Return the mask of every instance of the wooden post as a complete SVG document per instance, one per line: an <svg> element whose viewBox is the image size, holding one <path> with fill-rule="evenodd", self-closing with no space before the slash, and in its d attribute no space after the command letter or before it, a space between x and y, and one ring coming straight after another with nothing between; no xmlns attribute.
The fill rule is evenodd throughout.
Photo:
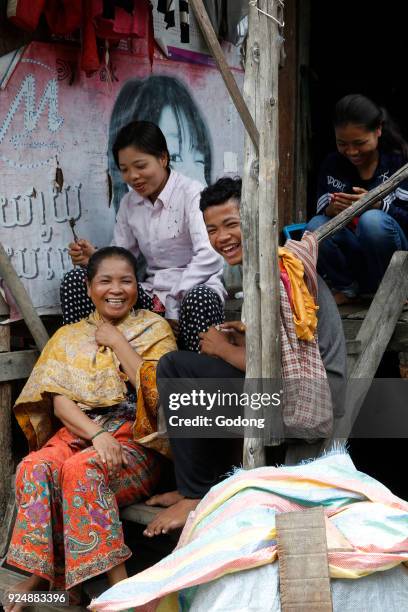
<svg viewBox="0 0 408 612"><path fill-rule="evenodd" d="M48 334L40 318L35 310L24 286L13 267L2 245L0 243L0 276L7 285L15 300L28 328L29 329L38 348L42 351L49 338Z"/></svg>
<svg viewBox="0 0 408 612"><path fill-rule="evenodd" d="M0 518L4 517L9 495L14 465L13 466L12 443L11 406L11 386L10 382L0 383ZM10 351L10 325L0 325L0 352L6 352ZM0 301L3 302L3 299L0 295Z"/></svg>
<svg viewBox="0 0 408 612"><path fill-rule="evenodd" d="M247 326L246 337L246 379L258 379L262 378L261 339L261 307L259 285L259 245L258 204L258 180L259 168L258 151L246 131L245 138L244 161L241 206L241 223L243 238L243 281L245 322ZM259 19L255 7L249 6L249 30L247 44L246 63L244 87L244 96L249 109L256 121L259 110L257 104L256 85L259 81L259 39L256 35L253 25ZM265 463L264 448L262 441L246 437L244 443L244 450L243 459L244 467L251 468Z"/></svg>
<svg viewBox="0 0 408 612"><path fill-rule="evenodd" d="M277 24L270 18L258 12L258 30L260 51L259 64L259 81L256 88L259 107L260 144L259 158L259 258L262 334L262 377L268 379L279 379L281 370L280 363L280 286L279 269L277 260L279 227L278 222L278 185L279 155L278 74L281 39ZM270 15L279 18L278 10L279 4L273 0L258 1L259 8Z"/></svg>
<svg viewBox="0 0 408 612"><path fill-rule="evenodd" d="M280 379L280 345L279 330L280 322L279 277L277 261L278 235L278 99L278 74L280 43L278 27L274 20L262 13L258 9L278 19L278 5L272 0L258 1L258 7L250 5L249 20L249 34L247 46L247 61L244 90L245 97L251 110L260 133L258 176L255 154L247 137L245 145L245 161L242 209L244 240L244 310L248 326L246 374L247 378ZM246 438L244 442L244 464L248 469L264 465L264 439ZM259 277L259 290L254 284ZM281 433L274 431L273 436Z"/></svg>

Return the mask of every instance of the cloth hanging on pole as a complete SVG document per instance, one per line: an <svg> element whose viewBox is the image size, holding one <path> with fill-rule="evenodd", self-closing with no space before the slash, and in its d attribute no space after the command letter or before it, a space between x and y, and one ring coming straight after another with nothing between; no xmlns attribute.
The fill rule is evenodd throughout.
<svg viewBox="0 0 408 612"><path fill-rule="evenodd" d="M166 24L166 29L168 29L175 26L175 0L158 0L157 8L158 12L164 14L164 20Z"/></svg>
<svg viewBox="0 0 408 612"><path fill-rule="evenodd" d="M133 38L147 38L149 45L149 54L152 62L153 50L153 36L152 13L151 5L149 0L83 0L40 0L9 0L7 7L7 16L14 24L23 29L33 31L38 26L41 16L44 15L51 33L60 36L65 36L81 29L81 69L90 75L101 67L101 43L100 39L117 43L122 39ZM105 44L105 49L110 46Z"/></svg>
<svg viewBox="0 0 408 612"><path fill-rule="evenodd" d="M179 0L180 35L180 39L182 43L189 43L189 5L188 0ZM166 29L168 29L176 26L175 15L175 0L158 0L157 9L158 13L164 14L164 20L166 24Z"/></svg>
<svg viewBox="0 0 408 612"><path fill-rule="evenodd" d="M183 43L189 43L190 39L189 38L189 7L188 0L179 0L180 19L180 23L181 41Z"/></svg>

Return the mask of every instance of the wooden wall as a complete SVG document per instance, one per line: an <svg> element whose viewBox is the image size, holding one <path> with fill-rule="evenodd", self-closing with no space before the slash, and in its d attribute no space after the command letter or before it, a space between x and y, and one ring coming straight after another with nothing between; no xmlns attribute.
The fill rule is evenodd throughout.
<svg viewBox="0 0 408 612"><path fill-rule="evenodd" d="M300 222L306 220L306 200L308 155L307 144L309 133L309 107L308 100L304 99L305 93L304 82L307 77L305 67L308 63L309 27L310 13L309 4L310 0L286 0L285 4L284 19L285 23L284 32L284 60L279 73L279 152L280 163L279 176L279 223L281 228L287 224Z"/></svg>

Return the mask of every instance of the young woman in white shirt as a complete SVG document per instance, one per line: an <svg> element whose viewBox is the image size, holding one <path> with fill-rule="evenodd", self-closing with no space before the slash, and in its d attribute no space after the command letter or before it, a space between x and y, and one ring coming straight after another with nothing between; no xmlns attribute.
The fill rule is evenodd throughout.
<svg viewBox="0 0 408 612"><path fill-rule="evenodd" d="M146 280L139 283L137 308L144 308L163 314L169 322L178 338L179 346L186 350L199 351L199 333L223 321L223 302L225 291L222 282L223 260L211 247L199 206L200 195L203 185L178 173L170 168L170 158L165 137L159 127L153 123L145 121L134 121L123 127L119 132L112 147L112 153L123 180L131 190L123 196L118 211L112 244L129 249L136 257L142 253L146 261ZM69 245L71 258L76 268L65 275L61 287L61 301L64 323L72 323L88 315L92 307L86 296L85 271L89 258L96 249L89 241L81 239Z"/></svg>

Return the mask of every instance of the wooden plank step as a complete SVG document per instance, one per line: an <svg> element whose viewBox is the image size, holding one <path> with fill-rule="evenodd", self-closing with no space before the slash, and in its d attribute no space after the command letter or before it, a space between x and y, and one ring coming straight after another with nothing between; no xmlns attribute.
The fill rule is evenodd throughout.
<svg viewBox="0 0 408 612"><path fill-rule="evenodd" d="M146 525L152 521L155 517L163 508L155 506L148 506L143 503L136 503L138 504L133 504L122 509L120 513L121 518L128 521L141 524Z"/></svg>
<svg viewBox="0 0 408 612"><path fill-rule="evenodd" d="M27 350L6 352L0 354L0 382L7 382L15 380L28 378L39 356L39 351L34 349Z"/></svg>
<svg viewBox="0 0 408 612"><path fill-rule="evenodd" d="M362 349L362 346L361 341L353 339L350 339L346 340L346 349L347 355L356 355L360 353Z"/></svg>

